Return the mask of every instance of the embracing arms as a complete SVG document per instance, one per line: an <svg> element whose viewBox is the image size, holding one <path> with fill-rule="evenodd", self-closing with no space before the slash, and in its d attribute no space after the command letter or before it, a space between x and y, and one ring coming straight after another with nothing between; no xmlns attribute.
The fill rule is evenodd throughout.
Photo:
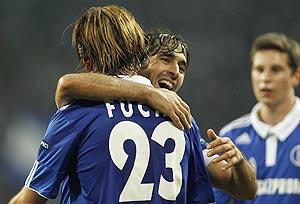
<svg viewBox="0 0 300 204"><path fill-rule="evenodd" d="M191 125L191 116L189 107L175 92L160 88L154 88L154 87L136 83L97 73L78 73L74 74L66 74L60 78L57 87L55 98L57 106L61 107L75 100L81 99L97 101L116 100L129 100L136 101L147 104L166 115L169 116L176 126L180 129L189 128Z"/></svg>
<svg viewBox="0 0 300 204"><path fill-rule="evenodd" d="M120 79L114 77L96 73L79 73L75 74L69 74L62 76L59 80L56 92L56 101L58 108L75 100L81 99L98 101L113 100L132 100L147 104L168 116L172 119L176 127L180 129L189 128L191 123L191 116L189 106L174 92L165 89L157 88ZM219 138L212 130L208 130L208 136L212 141L210 144L208 156L220 155L220 157L213 159L208 166L208 172L212 180L213 186L231 194L235 197L241 199L251 199L255 197L257 187L256 184L256 176L253 168L244 157L240 151L232 142L229 138Z"/></svg>

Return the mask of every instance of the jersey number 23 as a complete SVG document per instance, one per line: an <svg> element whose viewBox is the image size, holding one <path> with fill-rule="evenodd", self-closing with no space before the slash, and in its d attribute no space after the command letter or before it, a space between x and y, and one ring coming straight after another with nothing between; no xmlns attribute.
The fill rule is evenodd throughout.
<svg viewBox="0 0 300 204"><path fill-rule="evenodd" d="M128 156L124 150L123 145L126 140L132 140L136 147L136 154L133 167L129 177L119 197L119 202L140 201L144 201L151 200L154 183L142 183L142 180L148 167L150 155L150 146L148 137L142 127L136 123L129 121L123 121L114 126L111 132L109 140L109 149L112 160L117 167L122 170L128 158ZM166 121L159 124L154 130L151 139L163 147L167 139L171 139L174 141L175 145L173 152L165 154L165 168L171 168L173 173L173 181L168 182L161 174L158 189L158 195L167 200L175 200L180 191L182 184L182 171L180 163L183 158L185 147L184 133L175 127L170 122Z"/></svg>

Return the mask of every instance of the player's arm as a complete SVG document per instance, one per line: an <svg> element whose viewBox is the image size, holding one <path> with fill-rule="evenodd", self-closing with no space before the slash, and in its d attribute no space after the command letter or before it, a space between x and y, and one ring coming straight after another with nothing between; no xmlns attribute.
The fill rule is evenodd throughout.
<svg viewBox="0 0 300 204"><path fill-rule="evenodd" d="M71 121L59 110L52 118L49 124L42 143L40 145L37 157L21 191L11 199L10 204L36 204L45 203L47 199L55 199L57 196L59 191L60 185L67 174L70 168L69 164L80 139L78 131L75 131L74 127L80 122L78 118L73 117L74 120ZM82 118L82 114L78 117ZM82 126L83 130L84 126Z"/></svg>
<svg viewBox="0 0 300 204"><path fill-rule="evenodd" d="M207 154L210 157L214 155L219 155L211 161L208 166L208 171L210 175L213 185L217 188L226 192L230 194L234 197L238 199L249 200L255 198L257 189L256 176L255 170L249 162L245 158L241 152L233 143L229 138L223 137L219 137L215 134L213 130L209 129L207 132L208 137L212 140L207 146L209 150Z"/></svg>
<svg viewBox="0 0 300 204"><path fill-rule="evenodd" d="M47 200L47 199L39 195L39 194L32 190L26 187L23 187L22 190L9 201L9 204L44 204Z"/></svg>
<svg viewBox="0 0 300 204"><path fill-rule="evenodd" d="M164 89L159 89L149 86L128 81L118 79L114 77L96 73L77 73L75 74L66 74L59 79L55 97L57 106L61 107L75 100L81 99L98 101L99 100L103 101L110 100L129 100L136 101L147 104L164 114L170 117L171 119L179 129L188 128L191 126L191 116L189 106L174 92Z"/></svg>

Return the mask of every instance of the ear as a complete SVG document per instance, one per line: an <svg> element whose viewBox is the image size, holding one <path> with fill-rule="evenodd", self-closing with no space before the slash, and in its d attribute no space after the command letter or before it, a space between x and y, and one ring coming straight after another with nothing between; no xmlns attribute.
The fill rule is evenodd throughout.
<svg viewBox="0 0 300 204"><path fill-rule="evenodd" d="M86 73L87 72L94 72L93 67L93 66L90 60L86 58L82 58Z"/></svg>
<svg viewBox="0 0 300 204"><path fill-rule="evenodd" d="M298 67L294 74L293 81L294 86L296 87L300 85L300 67Z"/></svg>

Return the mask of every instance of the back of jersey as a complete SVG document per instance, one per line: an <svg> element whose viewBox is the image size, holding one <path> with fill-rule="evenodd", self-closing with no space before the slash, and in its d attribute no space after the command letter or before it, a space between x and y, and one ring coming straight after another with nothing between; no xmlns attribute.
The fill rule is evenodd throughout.
<svg viewBox="0 0 300 204"><path fill-rule="evenodd" d="M63 203L118 203L122 202L153 203L209 203L214 201L210 183L204 164L199 140L198 129L195 127L185 132L179 130L157 112L147 106L129 102L101 103L82 102L66 108L63 113L68 119L78 134L78 141L69 163L68 173L63 186Z"/></svg>

